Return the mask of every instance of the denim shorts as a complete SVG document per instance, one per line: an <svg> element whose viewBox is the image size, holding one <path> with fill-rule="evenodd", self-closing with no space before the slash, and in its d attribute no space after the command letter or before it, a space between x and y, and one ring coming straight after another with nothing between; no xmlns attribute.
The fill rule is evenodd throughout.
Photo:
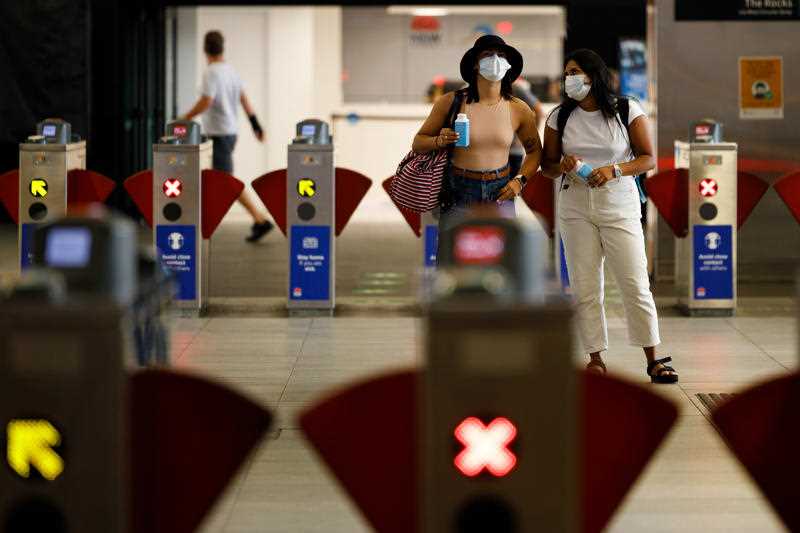
<svg viewBox="0 0 800 533"><path fill-rule="evenodd" d="M471 205L494 203L503 188L511 180L511 174L503 178L487 181L472 179L453 175L449 173L443 178L448 180L454 204L450 209L440 214L439 223L439 232L449 229L460 222L468 216ZM512 198L497 205L502 215L508 217L515 217L514 202Z"/></svg>
<svg viewBox="0 0 800 533"><path fill-rule="evenodd" d="M223 135L219 136L210 136L213 143L213 157L212 167L216 170L220 170L232 174L233 172L233 152L237 139L237 135Z"/></svg>

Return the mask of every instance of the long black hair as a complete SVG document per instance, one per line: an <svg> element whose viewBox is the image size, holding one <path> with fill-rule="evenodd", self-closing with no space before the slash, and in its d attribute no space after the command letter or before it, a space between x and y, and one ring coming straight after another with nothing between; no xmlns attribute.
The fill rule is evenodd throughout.
<svg viewBox="0 0 800 533"><path fill-rule="evenodd" d="M466 89L466 102L468 103L479 102L480 97L479 97L477 81L478 71L473 68L467 81L469 85ZM514 80L510 79L510 69L504 76L501 82L501 90L500 88L501 97L506 100L510 100L513 98L512 83Z"/></svg>
<svg viewBox="0 0 800 533"><path fill-rule="evenodd" d="M601 111L606 118L616 118L618 112L617 105L618 95L612 90L611 74L606 64L599 54L589 49L578 49L569 54L564 61L564 68L571 61L577 63L586 75L592 79L590 91ZM552 112L563 113L568 117L579 104L579 102L567 96L562 82L562 103Z"/></svg>

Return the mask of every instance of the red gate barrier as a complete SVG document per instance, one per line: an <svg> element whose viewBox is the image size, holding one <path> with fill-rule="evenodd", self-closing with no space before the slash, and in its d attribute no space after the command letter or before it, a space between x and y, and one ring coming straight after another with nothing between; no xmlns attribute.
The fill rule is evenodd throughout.
<svg viewBox="0 0 800 533"><path fill-rule="evenodd" d="M688 169L672 169L657 173L644 181L644 185L648 195L668 224L676 237L682 238L688 236ZM757 176L740 170L737 175L737 230L741 228L749 217L756 206L769 188L769 184Z"/></svg>
<svg viewBox="0 0 800 533"><path fill-rule="evenodd" d="M781 177L774 185L775 190L779 196L785 203L796 220L800 224L800 172L795 172Z"/></svg>
<svg viewBox="0 0 800 533"><path fill-rule="evenodd" d="M392 202L404 218L413 232L417 237L421 237L421 214L405 209L400 206L392 199ZM395 177L393 176L386 179L382 182L382 187L388 196L391 188L391 184Z"/></svg>
<svg viewBox="0 0 800 533"><path fill-rule="evenodd" d="M19 212L19 182L18 169L14 169L0 175L0 201L16 225L18 224Z"/></svg>
<svg viewBox="0 0 800 533"><path fill-rule="evenodd" d="M301 428L375 530L384 533L412 533L418 530L418 489L419 485L418 458L417 389L418 372L410 370L363 381L320 402L303 413L300 418ZM580 452L583 531L593 533L601 531L605 527L623 499L675 422L677 410L674 404L640 387L618 379L581 372L582 422Z"/></svg>
<svg viewBox="0 0 800 533"><path fill-rule="evenodd" d="M792 374L757 386L735 396L717 409L712 416L715 423L726 440L728 445L750 474L790 531L800 531L800 508L797 504L797 481L800 477L800 426L797 422L800 408L800 374Z"/></svg>
<svg viewBox="0 0 800 533"><path fill-rule="evenodd" d="M202 226L201 231L204 239L209 239L213 234L232 205L241 195L244 185L240 180L222 171L207 169L202 171ZM153 170L143 170L125 179L124 187L151 228L153 224Z"/></svg>
<svg viewBox="0 0 800 533"><path fill-rule="evenodd" d="M179 533L195 531L214 502L224 489L249 453L260 440L271 424L271 413L230 389L202 379L167 370L150 370L137 371L131 378L131 432L132 531L158 533Z"/></svg>
<svg viewBox="0 0 800 533"><path fill-rule="evenodd" d="M554 236L555 220L555 215L554 180L546 177L541 172L537 172L528 182L522 193L522 197L528 207L543 218L545 223L545 230L551 238Z"/></svg>
<svg viewBox="0 0 800 533"><path fill-rule="evenodd" d="M94 171L81 169L73 169L68 172L67 179L67 212L71 213L81 210L85 205L93 203L103 203L113 191L116 186L115 182L107 177ZM19 222L19 177L18 168L0 175L0 201L16 224Z"/></svg>
<svg viewBox="0 0 800 533"><path fill-rule="evenodd" d="M340 236L353 214L372 184L372 180L361 174L352 170L336 166L335 173L335 235ZM253 180L252 187L274 219L277 225L285 236L287 235L286 215L287 174L286 169L279 169L263 175Z"/></svg>

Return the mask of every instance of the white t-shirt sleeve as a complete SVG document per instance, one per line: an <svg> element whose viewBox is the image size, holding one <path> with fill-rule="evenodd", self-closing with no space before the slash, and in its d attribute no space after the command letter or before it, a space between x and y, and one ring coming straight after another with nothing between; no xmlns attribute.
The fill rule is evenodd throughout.
<svg viewBox="0 0 800 533"><path fill-rule="evenodd" d="M219 85L217 77L215 73L209 69L204 74L202 84L201 91L203 95L212 99L216 97L218 90Z"/></svg>
<svg viewBox="0 0 800 533"><path fill-rule="evenodd" d="M547 119L546 124L547 126L556 131L558 131L558 116L560 107L557 107L550 113Z"/></svg>
<svg viewBox="0 0 800 533"><path fill-rule="evenodd" d="M629 106L628 125L632 124L636 118L646 115L639 102L632 98L629 99Z"/></svg>

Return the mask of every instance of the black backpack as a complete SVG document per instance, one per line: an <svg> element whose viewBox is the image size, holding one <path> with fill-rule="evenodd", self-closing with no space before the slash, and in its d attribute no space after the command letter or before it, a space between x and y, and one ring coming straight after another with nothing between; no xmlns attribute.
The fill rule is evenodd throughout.
<svg viewBox="0 0 800 533"><path fill-rule="evenodd" d="M630 143L629 116L630 107L629 105L629 98L619 97L616 103L617 111L628 136ZM562 105L558 109L557 122L559 144L561 144L565 127L572 110L569 110ZM647 198L646 190L643 185L644 178L646 180L646 174L639 174L635 179L637 187L642 194L644 198ZM632 144L630 149L634 150Z"/></svg>

